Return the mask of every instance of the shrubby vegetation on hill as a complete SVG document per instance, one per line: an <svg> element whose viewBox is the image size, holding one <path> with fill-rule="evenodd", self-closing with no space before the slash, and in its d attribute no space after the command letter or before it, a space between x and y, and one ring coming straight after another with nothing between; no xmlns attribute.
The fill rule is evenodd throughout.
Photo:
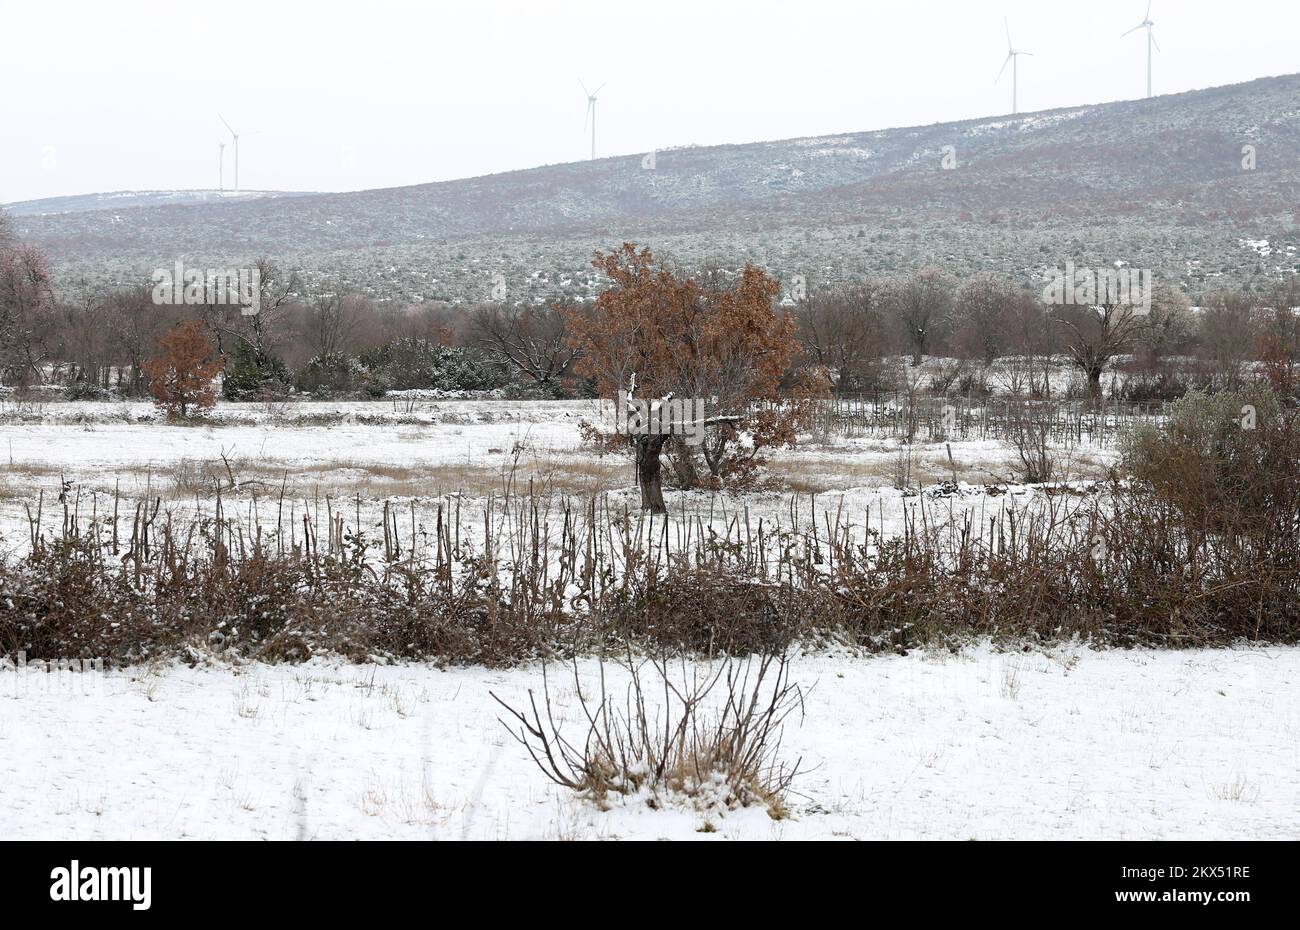
<svg viewBox="0 0 1300 930"><path fill-rule="evenodd" d="M872 275L907 274L932 265L963 278L988 270L1022 285L1041 285L1043 272L1069 259L1093 267L1123 260L1185 290L1195 304L1217 288L1258 293L1300 265L1296 188L1300 180L1300 76L1290 75L1180 94L959 122L738 145L681 148L658 152L653 170L642 168L642 153L405 188L185 206L156 206L20 217L23 236L49 250L69 300L104 283L141 279L180 251L209 267L237 266L255 254L272 254L299 271L310 292L356 291L383 301L474 303L488 299L500 274L512 300L530 305L595 298L604 284L589 266L590 255L615 237L646 241L687 265L718 264L735 273L751 262L786 284L801 273L811 288L845 287ZM1259 148L1255 168L1242 167L1242 146ZM945 145L956 153L953 170L941 167Z"/></svg>

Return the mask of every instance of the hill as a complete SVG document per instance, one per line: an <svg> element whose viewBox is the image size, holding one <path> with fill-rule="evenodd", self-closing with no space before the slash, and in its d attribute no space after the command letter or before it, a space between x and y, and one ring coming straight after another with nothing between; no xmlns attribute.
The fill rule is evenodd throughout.
<svg viewBox="0 0 1300 930"><path fill-rule="evenodd" d="M55 197L1 204L0 207L13 216L38 216L103 210L112 211L162 205L234 202L263 198L302 196L302 193L279 191L186 190L164 190L160 191L124 191Z"/></svg>
<svg viewBox="0 0 1300 930"><path fill-rule="evenodd" d="M550 166L441 183L356 192L175 202L170 193L146 195L129 210L95 208L93 196L62 212L14 209L17 231L48 248L66 289L140 279L178 259L205 266L241 265L264 253L301 272L311 286L353 289L384 298L482 300L502 274L512 301L584 296L596 286L588 263L593 249L628 240L647 243L687 264L763 264L785 280L802 273L813 288L937 263L959 274L988 269L1038 283L1047 268L1125 261L1196 293L1223 285L1257 287L1300 266L1300 74L1181 94L960 122L737 145L694 147ZM1243 146L1254 146L1255 168L1244 166Z"/></svg>

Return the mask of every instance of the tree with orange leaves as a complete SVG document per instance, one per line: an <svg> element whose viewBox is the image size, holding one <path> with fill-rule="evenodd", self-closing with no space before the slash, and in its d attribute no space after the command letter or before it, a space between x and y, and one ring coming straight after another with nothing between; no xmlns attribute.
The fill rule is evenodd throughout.
<svg viewBox="0 0 1300 930"><path fill-rule="evenodd" d="M144 367L149 380L149 388L157 404L168 412L169 417L185 417L190 407L209 408L215 405L214 379L224 366L222 360L216 357L215 348L205 332L201 321L193 320L178 327L163 337L158 344L163 354L148 361Z"/></svg>
<svg viewBox="0 0 1300 930"><path fill-rule="evenodd" d="M661 409L672 399L688 399L689 420L672 422L669 430L642 432L632 429L643 509L664 513L659 456L667 447L679 480L687 487L698 485L701 459L713 486L751 479L765 449L794 443L797 405L779 404L778 388L799 351L793 318L774 309L780 284L757 267L747 266L729 288L706 285L692 277L682 277L655 260L651 250L628 243L609 253L597 252L593 265L612 282L588 312L570 312L570 325L579 373L595 377L600 395L617 397L616 403L632 408L637 402ZM690 436L703 436L698 445L686 441Z"/></svg>

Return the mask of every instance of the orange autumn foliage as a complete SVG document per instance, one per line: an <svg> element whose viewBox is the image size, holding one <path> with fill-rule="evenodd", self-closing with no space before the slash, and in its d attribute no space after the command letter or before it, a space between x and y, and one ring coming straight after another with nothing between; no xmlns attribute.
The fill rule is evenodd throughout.
<svg viewBox="0 0 1300 930"><path fill-rule="evenodd" d="M637 397L652 398L704 398L711 426L700 451L714 484L752 474L762 449L793 444L797 405L779 397L780 384L798 355L795 320L775 308L780 283L758 268L749 264L729 287L709 286L692 277L682 277L655 260L651 250L626 243L610 253L597 252L593 265L612 281L589 312L570 312L571 339L579 354L577 372L595 378L601 396L612 398L626 391L635 374ZM694 484L694 450L677 441L671 446L676 474L686 485Z"/></svg>
<svg viewBox="0 0 1300 930"><path fill-rule="evenodd" d="M625 386L635 371L640 393L657 398L673 391L677 396L718 396L720 406L734 409L736 401L774 397L781 378L797 349L793 319L772 309L780 285L756 266L747 266L733 289L705 288L693 278L681 278L655 261L650 249L626 243L611 253L597 252L593 265L613 282L599 297L593 314L572 314L574 338L584 353L578 370L597 378L601 393L612 393Z"/></svg>
<svg viewBox="0 0 1300 930"><path fill-rule="evenodd" d="M157 404L166 410L169 416L186 416L191 407L209 408L215 405L215 393L213 381L223 368L223 361L215 356L215 350L200 321L190 321L176 328L162 338L159 343L161 354L147 362L144 367L149 380L149 389Z"/></svg>

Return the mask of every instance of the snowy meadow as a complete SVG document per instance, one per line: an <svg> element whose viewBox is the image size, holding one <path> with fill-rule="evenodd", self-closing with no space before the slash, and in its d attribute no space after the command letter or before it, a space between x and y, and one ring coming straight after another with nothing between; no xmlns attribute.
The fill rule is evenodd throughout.
<svg viewBox="0 0 1300 930"><path fill-rule="evenodd" d="M607 414L596 401L473 401L414 397L368 402L221 405L196 423L169 423L148 404L9 404L0 420L0 549L9 567L1 583L14 661L0 669L0 746L6 786L0 820L8 837L199 838L1282 838L1296 835L1300 719L1285 699L1300 673L1300 651L1266 628L1226 622L1243 587L1215 573L1242 552L1208 548L1189 595L1184 572L1150 572L1151 538L1174 530L1114 481L1119 431L1091 429L1056 448L1057 481L1026 483L1019 451L970 414L950 436L918 429L909 442L883 429L815 428L772 461L761 485L743 493L668 490L666 517L640 513L630 459L592 451L580 427ZM714 690L687 715L679 694L749 655L782 655L792 693L757 748L737 744L727 708L775 700L775 684ZM570 786L548 778L547 750L568 746L579 765ZM106 657L106 671L59 672L58 659ZM779 771L793 774L776 792L757 790ZM739 775L709 774L721 752Z"/></svg>

